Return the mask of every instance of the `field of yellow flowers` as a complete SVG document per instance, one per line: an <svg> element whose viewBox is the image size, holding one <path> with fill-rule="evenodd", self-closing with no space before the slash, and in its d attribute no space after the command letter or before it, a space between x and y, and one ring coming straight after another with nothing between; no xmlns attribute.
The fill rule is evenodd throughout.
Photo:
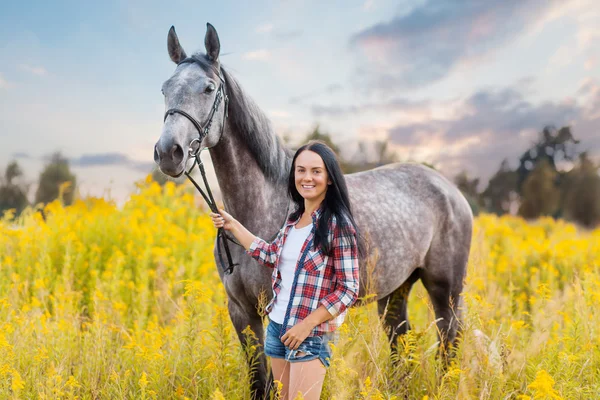
<svg viewBox="0 0 600 400"><path fill-rule="evenodd" d="M50 203L41 213L30 210L15 219L8 213L0 222L0 398L83 399L249 399L248 368L227 314L225 296L211 255L215 229L188 187L159 186L149 179L138 184L138 190L122 208L104 200L87 198L65 208L58 202ZM323 392L323 399L600 399L600 276L600 230L586 233L567 223L545 219L529 224L518 218L484 215L477 218L465 292L463 341L456 358L447 369L436 359L436 327L425 290L418 283L411 294L409 310L413 330L401 340L397 362L391 363L388 345L373 304L352 309L340 333Z"/></svg>

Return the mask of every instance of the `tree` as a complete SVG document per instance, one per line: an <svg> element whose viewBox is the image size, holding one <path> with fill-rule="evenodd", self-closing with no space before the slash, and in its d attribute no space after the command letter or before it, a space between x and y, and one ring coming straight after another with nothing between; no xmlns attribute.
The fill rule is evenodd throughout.
<svg viewBox="0 0 600 400"><path fill-rule="evenodd" d="M481 195L483 203L487 211L500 215L510 212L512 204L518 199L517 188L517 172L511 169L505 158L500 165L499 169L489 181L487 187Z"/></svg>
<svg viewBox="0 0 600 400"><path fill-rule="evenodd" d="M59 197L61 185L68 182L69 184L63 192L63 201L65 205L70 205L73 201L76 183L76 179L75 175L71 173L68 160L62 156L59 152L53 154L50 161L46 166L40 175L38 188L36 192L35 203L49 203Z"/></svg>
<svg viewBox="0 0 600 400"><path fill-rule="evenodd" d="M574 221L587 227L592 228L600 224L600 177L598 174L599 168L584 152L580 156L578 165L574 168L566 175L565 184L563 189L564 195L564 217Z"/></svg>
<svg viewBox="0 0 600 400"><path fill-rule="evenodd" d="M557 211L559 206L560 194L559 188L557 187L556 180L558 174L546 159L539 161L534 169L528 176L523 185L522 203L519 209L519 214L525 218L530 219L537 218L544 215L553 216Z"/></svg>
<svg viewBox="0 0 600 400"><path fill-rule="evenodd" d="M519 192L522 193L522 187L528 176L534 169L539 162L545 160L552 170L557 171L557 164L563 161L574 162L577 158L577 152L576 145L580 142L574 138L569 126L563 127L557 130L554 126L545 126L541 133L538 141L520 157L518 170L518 181L517 183Z"/></svg>
<svg viewBox="0 0 600 400"><path fill-rule="evenodd" d="M374 168L399 161L399 155L389 147L389 142L385 140L381 140L379 141L370 142L373 151L369 152L368 149L368 144L362 141L358 143L358 148L354 156L351 160L344 160L340 163L345 173L350 173L362 171Z"/></svg>
<svg viewBox="0 0 600 400"><path fill-rule="evenodd" d="M313 130L313 131L308 134L303 142L305 143L312 140L319 140L325 143L339 156L340 154L340 148L334 143L329 134L320 130L320 126L317 124Z"/></svg>
<svg viewBox="0 0 600 400"><path fill-rule="evenodd" d="M380 166L392 163L398 162L399 158L397 154L389 148L389 143L387 140L375 141L376 158L375 162L376 166Z"/></svg>
<svg viewBox="0 0 600 400"><path fill-rule="evenodd" d="M29 204L26 193L28 192L28 188L25 184L15 181L23 175L22 171L17 162L15 161L9 163L5 170L4 178L0 180L0 217L5 210L14 209L17 215Z"/></svg>
<svg viewBox="0 0 600 400"><path fill-rule="evenodd" d="M454 178L454 182L458 188L463 194L471 207L473 214L476 215L479 213L481 205L480 195L477 188L479 184L479 178L470 179L466 171L463 171Z"/></svg>

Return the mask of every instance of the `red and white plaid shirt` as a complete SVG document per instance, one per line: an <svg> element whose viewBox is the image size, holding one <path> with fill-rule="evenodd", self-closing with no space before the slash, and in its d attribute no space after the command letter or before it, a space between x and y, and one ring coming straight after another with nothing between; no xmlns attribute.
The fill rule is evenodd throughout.
<svg viewBox="0 0 600 400"><path fill-rule="evenodd" d="M285 318L283 322L284 329L281 334L304 319L322 304L335 317L320 324L313 329L310 336L319 336L335 330L342 324L348 308L357 300L359 288L359 269L356 233L349 220L343 230L333 216L328 229L331 246L329 254L324 254L320 248L315 251L313 245L315 231L322 210L319 208L311 214L313 221L313 227L302 247L296 268ZM300 219L289 220L271 244L257 237L246 252L266 267L273 268L272 279L273 298L266 308L266 313L270 312L281 288L281 275L278 269L281 252L289 231Z"/></svg>

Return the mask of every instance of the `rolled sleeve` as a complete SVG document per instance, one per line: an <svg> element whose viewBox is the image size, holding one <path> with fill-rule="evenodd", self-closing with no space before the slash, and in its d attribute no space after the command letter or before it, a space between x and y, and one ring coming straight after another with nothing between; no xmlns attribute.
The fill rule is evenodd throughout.
<svg viewBox="0 0 600 400"><path fill-rule="evenodd" d="M356 233L353 229L349 231L343 231L337 228L334 236L332 252L334 269L336 278L336 283L334 291L323 298L320 302L330 313L334 317L342 313L357 300L359 291L359 273L358 250L356 237Z"/></svg>
<svg viewBox="0 0 600 400"><path fill-rule="evenodd" d="M263 265L270 268L274 268L277 258L278 250L281 243L281 239L283 235L283 230L281 230L273 242L269 243L262 239L258 237L256 237L250 246L246 253Z"/></svg>

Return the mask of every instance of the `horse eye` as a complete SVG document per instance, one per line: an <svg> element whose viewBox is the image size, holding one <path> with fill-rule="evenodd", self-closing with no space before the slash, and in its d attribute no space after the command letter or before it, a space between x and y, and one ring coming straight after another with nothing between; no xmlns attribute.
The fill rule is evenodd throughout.
<svg viewBox="0 0 600 400"><path fill-rule="evenodd" d="M161 88L161 92L163 95L164 97L164 89Z"/></svg>
<svg viewBox="0 0 600 400"><path fill-rule="evenodd" d="M210 93L214 91L215 89L215 88L214 84L210 84L206 87L205 92L206 93Z"/></svg>

